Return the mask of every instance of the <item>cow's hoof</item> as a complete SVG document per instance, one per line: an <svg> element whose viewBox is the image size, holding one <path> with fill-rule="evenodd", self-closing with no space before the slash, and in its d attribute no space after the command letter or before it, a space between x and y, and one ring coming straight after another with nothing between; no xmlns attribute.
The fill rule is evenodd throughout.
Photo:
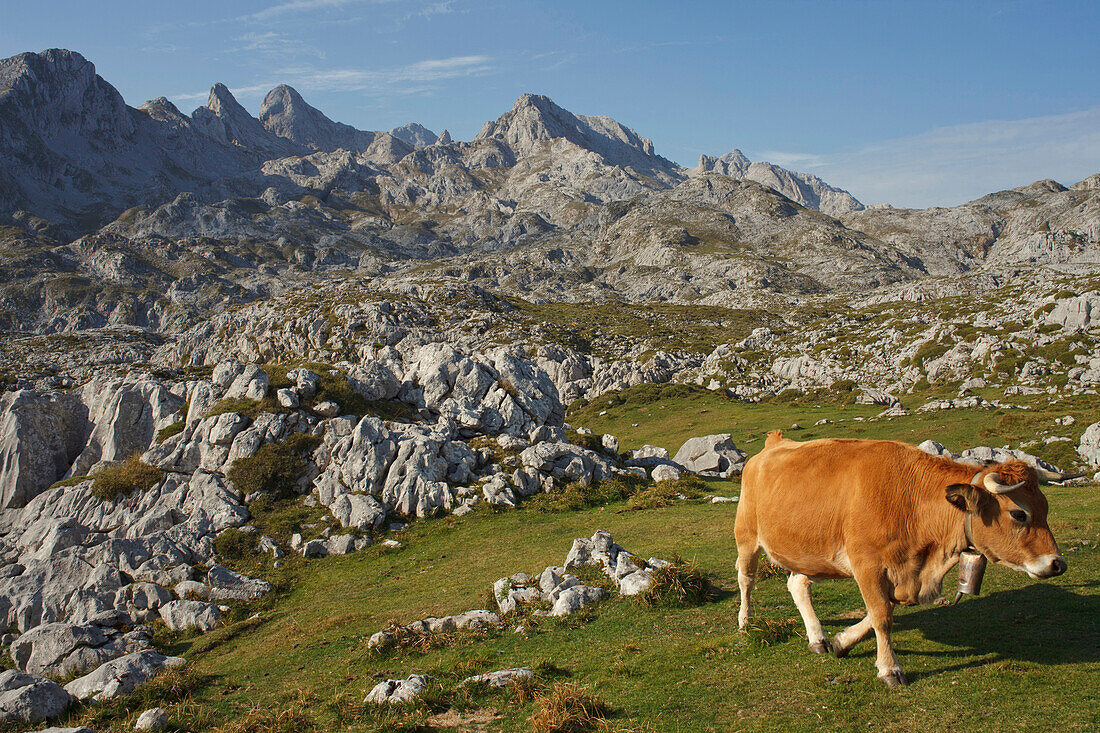
<svg viewBox="0 0 1100 733"><path fill-rule="evenodd" d="M828 639L821 639L821 640L809 643L809 650L816 654L829 654L834 650Z"/></svg>
<svg viewBox="0 0 1100 733"><path fill-rule="evenodd" d="M884 673L880 673L878 677L887 687L892 688L907 686L908 683L904 674L900 668L895 668Z"/></svg>

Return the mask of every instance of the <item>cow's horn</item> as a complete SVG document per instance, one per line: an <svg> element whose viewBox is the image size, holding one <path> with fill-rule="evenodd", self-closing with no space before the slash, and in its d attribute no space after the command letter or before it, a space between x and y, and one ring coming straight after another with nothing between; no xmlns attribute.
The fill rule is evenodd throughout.
<svg viewBox="0 0 1100 733"><path fill-rule="evenodd" d="M1040 481L1047 483L1061 483L1086 476L1088 474L1082 473L1061 473L1048 471L1037 467L1037 471Z"/></svg>
<svg viewBox="0 0 1100 733"><path fill-rule="evenodd" d="M1009 485L1001 483L999 474L994 472L985 476L983 482L985 489L994 494L1003 494L1021 487L1027 482L1023 481L1015 484Z"/></svg>
<svg viewBox="0 0 1100 733"><path fill-rule="evenodd" d="M1051 471L1046 469L1039 465L1036 465L1035 468L1037 475L1040 481L1046 483L1057 482L1065 480L1066 475L1056 471Z"/></svg>

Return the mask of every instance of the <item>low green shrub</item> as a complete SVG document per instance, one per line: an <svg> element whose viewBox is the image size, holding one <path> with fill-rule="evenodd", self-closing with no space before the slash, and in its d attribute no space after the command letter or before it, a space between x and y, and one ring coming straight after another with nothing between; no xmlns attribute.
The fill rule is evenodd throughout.
<svg viewBox="0 0 1100 733"><path fill-rule="evenodd" d="M596 434L583 434L576 431L567 431L567 440L573 444L592 451L600 453L604 452L602 440L602 435Z"/></svg>
<svg viewBox="0 0 1100 733"><path fill-rule="evenodd" d="M102 469L93 476L92 494L103 501L113 501L120 496L137 490L144 491L154 487L161 479L164 473L159 469L143 462L135 455L125 461Z"/></svg>
<svg viewBox="0 0 1100 733"><path fill-rule="evenodd" d="M657 482L639 491L627 499L627 505L630 509L641 510L659 508L670 506L679 500L689 500L701 498L708 487L702 480L695 476L685 473L680 479L673 481L663 481Z"/></svg>
<svg viewBox="0 0 1100 733"><path fill-rule="evenodd" d="M255 492L267 492L279 497L287 497L295 494L297 481L306 470L306 462L302 455L315 449L322 442L319 437L302 433L295 433L281 443L266 443L252 456L236 460L226 475L235 488L246 495Z"/></svg>
<svg viewBox="0 0 1100 733"><path fill-rule="evenodd" d="M171 424L160 430L157 434L156 439L158 443L162 443L167 439L182 432L187 424L182 420Z"/></svg>
<svg viewBox="0 0 1100 733"><path fill-rule="evenodd" d="M52 484L49 488L51 489L60 487L73 486L82 483L91 479L93 477L86 475L82 475L78 476L74 476L60 480Z"/></svg>
<svg viewBox="0 0 1100 733"><path fill-rule="evenodd" d="M219 559L239 561L250 557L254 552L257 544L255 539L251 534L244 532L237 528L228 528L216 537L214 543L215 552Z"/></svg>
<svg viewBox="0 0 1100 733"><path fill-rule="evenodd" d="M647 481L637 476L616 476L614 478L586 485L579 482L572 482L559 489L532 497L526 504L536 511L549 513L567 511L574 511L606 504L627 499L640 491Z"/></svg>
<svg viewBox="0 0 1100 733"><path fill-rule="evenodd" d="M261 401L248 398L222 399L203 414L208 417L229 413L238 413L250 418L254 418L262 412L269 411L278 411L279 407L274 399L268 397Z"/></svg>

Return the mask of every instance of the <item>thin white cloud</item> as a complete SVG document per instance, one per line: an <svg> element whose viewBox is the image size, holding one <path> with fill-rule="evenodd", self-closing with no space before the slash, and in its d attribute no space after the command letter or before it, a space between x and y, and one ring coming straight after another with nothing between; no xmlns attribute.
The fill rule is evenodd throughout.
<svg viewBox="0 0 1100 733"><path fill-rule="evenodd" d="M287 15L304 12L335 9L365 2L378 3L391 1L389 0L292 0L276 4L259 11L240 17L240 19L245 19L261 21L270 20Z"/></svg>
<svg viewBox="0 0 1100 733"><path fill-rule="evenodd" d="M783 167L791 169L806 170L818 167L823 164L823 157L819 154L767 150L748 156L753 160L764 160Z"/></svg>
<svg viewBox="0 0 1100 733"><path fill-rule="evenodd" d="M438 59L426 59L403 66L375 70L353 69L319 69L289 68L278 71L269 81L229 87L237 99L247 99L261 96L279 83L287 83L302 92L361 92L399 96L429 94L438 88L439 83L449 80L486 74L495 70L491 57L484 55L470 55ZM205 100L209 92L191 92L173 95L171 99L181 101Z"/></svg>
<svg viewBox="0 0 1100 733"><path fill-rule="evenodd" d="M763 159L798 170L809 170L832 184L848 190L865 203L885 202L907 207L950 206L972 200L990 192L1025 185L1039 179L1052 178L1069 185L1100 171L1100 106L1074 112L1015 120L992 120L938 128L917 135L883 141L846 151L827 154L793 153L766 150L749 157Z"/></svg>
<svg viewBox="0 0 1100 733"><path fill-rule="evenodd" d="M271 31L265 32L251 32L235 37L232 41L234 45L228 52L235 53L252 53L270 57L274 56L285 57L291 54L301 56L313 56L319 58L324 58L324 53L299 39L291 38L284 34Z"/></svg>

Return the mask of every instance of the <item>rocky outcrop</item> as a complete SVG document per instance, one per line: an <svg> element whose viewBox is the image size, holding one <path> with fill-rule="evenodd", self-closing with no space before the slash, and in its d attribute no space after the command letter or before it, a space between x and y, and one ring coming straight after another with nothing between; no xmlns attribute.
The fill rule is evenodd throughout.
<svg viewBox="0 0 1100 733"><path fill-rule="evenodd" d="M63 677L86 673L115 658L149 648L151 644L152 630L144 626L135 626L127 614L109 611L98 615L87 624L55 623L40 625L20 635L10 646L11 657L20 670L35 674Z"/></svg>
<svg viewBox="0 0 1100 733"><path fill-rule="evenodd" d="M1072 331L1086 331L1100 328L1100 292L1091 292L1055 301L1054 307L1046 316L1046 323L1058 325L1064 329Z"/></svg>
<svg viewBox="0 0 1100 733"><path fill-rule="evenodd" d="M390 135L403 141L414 148L420 148L440 142L446 144L452 142L448 133L446 141L421 124L413 122L390 130ZM448 132L444 129L444 133Z"/></svg>
<svg viewBox="0 0 1100 733"><path fill-rule="evenodd" d="M219 624L224 608L216 604L192 600L173 600L160 607L159 612L161 618L169 629L174 631L194 628L204 633L214 630Z"/></svg>
<svg viewBox="0 0 1100 733"><path fill-rule="evenodd" d="M592 537L575 539L563 566L549 566L534 578L522 572L497 580L493 587L493 593L502 614L511 613L521 606L541 604L545 607L534 612L551 616L568 616L607 597L607 592L601 587L586 584L567 570L591 566L597 567L612 580L622 595L630 596L644 593L652 587L654 570L669 565L666 561L655 558L645 560L615 544L610 534L602 530L594 533Z"/></svg>
<svg viewBox="0 0 1100 733"><path fill-rule="evenodd" d="M806 207L816 209L831 216L836 216L865 209L864 205L848 192L830 185L812 174L793 172L770 163L760 161L752 163L740 150L736 149L719 157L702 155L696 168L692 170L692 174L717 173L736 179L748 179L777 190L788 198Z"/></svg>

